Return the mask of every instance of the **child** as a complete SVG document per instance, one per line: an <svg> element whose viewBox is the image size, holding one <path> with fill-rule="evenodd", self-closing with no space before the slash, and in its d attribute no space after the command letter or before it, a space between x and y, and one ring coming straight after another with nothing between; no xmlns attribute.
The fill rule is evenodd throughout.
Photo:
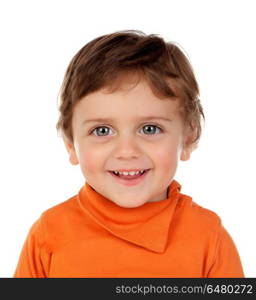
<svg viewBox="0 0 256 300"><path fill-rule="evenodd" d="M198 97L199 93L198 85L189 61L177 45L165 41L157 35L147 35L140 31L131 30L117 32L99 37L88 43L74 56L67 69L61 89L60 116L56 128L61 131L71 164L75 165L79 164L86 181L78 193L69 199L45 211L31 228L22 250L14 277L244 277L242 266L235 244L223 226L220 217L215 213L198 205L188 196L181 193L181 186L174 178L179 160L186 161L197 146L201 133L201 118L205 117Z"/></svg>

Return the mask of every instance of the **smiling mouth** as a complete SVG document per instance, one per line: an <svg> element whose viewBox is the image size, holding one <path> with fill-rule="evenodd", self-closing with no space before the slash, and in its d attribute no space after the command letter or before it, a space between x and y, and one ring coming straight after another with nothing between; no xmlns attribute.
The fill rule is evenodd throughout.
<svg viewBox="0 0 256 300"><path fill-rule="evenodd" d="M120 174L119 173L117 174L113 171L109 171L110 173L119 178L131 180L134 179L136 179L142 176L151 169L147 169L142 172L138 174L134 175L128 175L130 174L126 175Z"/></svg>
<svg viewBox="0 0 256 300"><path fill-rule="evenodd" d="M112 171L108 171L115 179L116 177L117 182L126 186L133 186L138 184L143 181L145 180L143 179L147 176L148 172L152 169L147 169L143 171L145 172L135 175L128 175L116 174Z"/></svg>

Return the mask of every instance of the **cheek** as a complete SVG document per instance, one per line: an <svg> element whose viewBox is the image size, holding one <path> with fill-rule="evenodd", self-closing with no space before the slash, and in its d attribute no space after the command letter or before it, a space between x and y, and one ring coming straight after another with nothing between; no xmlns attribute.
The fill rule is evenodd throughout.
<svg viewBox="0 0 256 300"><path fill-rule="evenodd" d="M158 147L153 150L152 148L152 155L157 164L163 168L164 169L168 168L171 166L176 166L177 162L179 158L179 148L178 143L170 143L170 142Z"/></svg>
<svg viewBox="0 0 256 300"><path fill-rule="evenodd" d="M91 174L96 173L100 168L101 170L104 163L104 151L96 151L98 150L92 147L81 147L79 150L79 158L80 166L84 174L85 175L89 173Z"/></svg>

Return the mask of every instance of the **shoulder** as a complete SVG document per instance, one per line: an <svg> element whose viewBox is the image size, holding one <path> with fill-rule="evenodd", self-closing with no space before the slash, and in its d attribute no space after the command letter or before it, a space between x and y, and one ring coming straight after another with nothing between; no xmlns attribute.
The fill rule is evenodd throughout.
<svg viewBox="0 0 256 300"><path fill-rule="evenodd" d="M79 213L80 212L77 201L76 202L77 195L74 196L46 210L41 214L40 219L43 227L44 225L44 230L47 231L55 232L61 230L67 230L67 229Z"/></svg>
<svg viewBox="0 0 256 300"><path fill-rule="evenodd" d="M73 196L68 199L49 208L43 212L41 216L44 218L52 218L57 216L60 217L73 210L76 209L76 199L77 195Z"/></svg>
<svg viewBox="0 0 256 300"><path fill-rule="evenodd" d="M44 211L39 218L32 227L32 229L39 238L43 246L47 248L49 252L53 251L58 245L65 244L70 240L71 233L73 229L72 228L73 221L78 218L75 216L78 215L79 217L79 210L75 195L67 200L64 201Z"/></svg>
<svg viewBox="0 0 256 300"><path fill-rule="evenodd" d="M183 217L185 222L187 223L192 227L197 228L201 230L206 230L217 231L220 229L221 225L221 219L219 215L215 212L196 203L191 197L184 194L180 194L180 199L178 207L179 207L179 210Z"/></svg>
<svg viewBox="0 0 256 300"><path fill-rule="evenodd" d="M34 223L31 228L31 231L37 231L42 230L46 223L55 223L59 221L60 220L62 221L66 219L71 212L71 211L75 209L76 205L76 201L75 200L76 196L74 196L64 201L43 211L39 217Z"/></svg>

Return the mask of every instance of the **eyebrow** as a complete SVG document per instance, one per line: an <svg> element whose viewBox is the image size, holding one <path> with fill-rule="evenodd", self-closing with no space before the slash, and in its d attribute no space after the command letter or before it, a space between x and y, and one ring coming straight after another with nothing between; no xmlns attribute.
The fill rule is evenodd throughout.
<svg viewBox="0 0 256 300"><path fill-rule="evenodd" d="M86 118L82 123L82 125L87 124L85 123L96 122L113 122L114 120L110 118L93 118L95 119L90 119L86 120ZM172 120L164 117L156 116L149 116L145 117L137 118L140 120L163 120L168 122L172 122Z"/></svg>

